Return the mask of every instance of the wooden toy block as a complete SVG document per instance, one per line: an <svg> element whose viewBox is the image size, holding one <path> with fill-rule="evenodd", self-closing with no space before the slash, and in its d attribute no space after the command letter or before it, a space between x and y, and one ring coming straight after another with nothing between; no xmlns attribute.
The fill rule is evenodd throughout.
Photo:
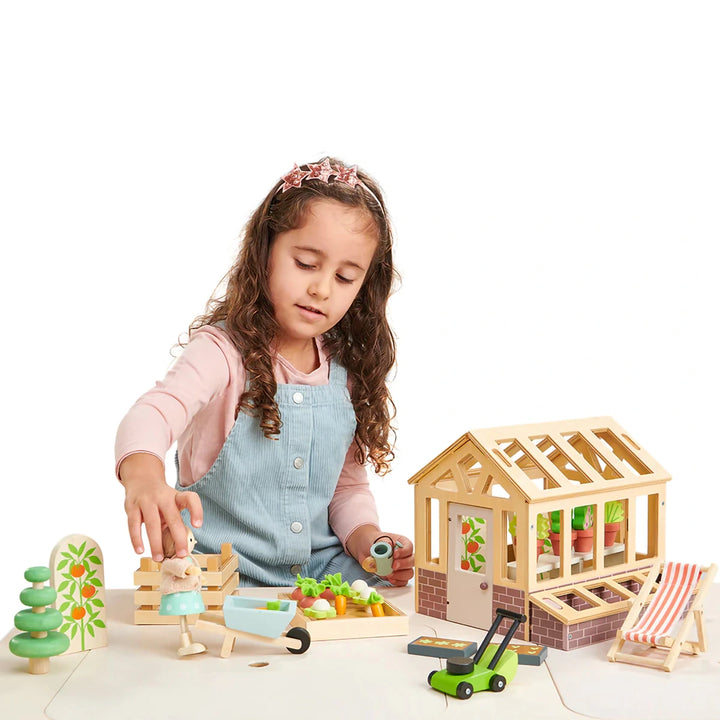
<svg viewBox="0 0 720 720"><path fill-rule="evenodd" d="M378 637L402 635L407 635L409 631L409 618L399 609L386 600L381 604L385 616L379 617L373 617L369 607L348 602L345 615L320 619L316 619L305 615L302 609L298 606L295 617L291 622L292 626L305 628L309 633L312 641ZM289 594L281 594L277 597L284 599L291 599Z"/></svg>
<svg viewBox="0 0 720 720"><path fill-rule="evenodd" d="M54 605L64 617L60 631L66 634L70 640L70 645L65 654L74 653L107 646L108 642L106 623L105 590L103 555L99 545L87 536L75 534L67 536L58 542L51 553L50 566L52 573L51 584L59 593Z"/></svg>
<svg viewBox="0 0 720 720"><path fill-rule="evenodd" d="M472 657L475 653L478 645L474 642L425 636L421 636L408 644L407 650L409 654L434 657L445 659L452 657Z"/></svg>
<svg viewBox="0 0 720 720"><path fill-rule="evenodd" d="M207 611L221 611L225 597L231 594L239 585L239 575L237 571L239 563L238 555L232 553L231 543L223 543L220 554L193 554L202 570L203 589L201 594ZM140 567L134 574L134 583L138 586L134 594L134 601L136 605L133 622L138 625L153 624L179 624L178 616L162 616L158 613L160 602L160 564L147 557L140 559ZM193 625L197 620L198 615L188 615L187 620L189 625Z"/></svg>
<svg viewBox="0 0 720 720"><path fill-rule="evenodd" d="M546 660L548 653L548 648L540 645L532 645L514 644L510 643L507 647L518 655L518 663L521 665L540 666Z"/></svg>

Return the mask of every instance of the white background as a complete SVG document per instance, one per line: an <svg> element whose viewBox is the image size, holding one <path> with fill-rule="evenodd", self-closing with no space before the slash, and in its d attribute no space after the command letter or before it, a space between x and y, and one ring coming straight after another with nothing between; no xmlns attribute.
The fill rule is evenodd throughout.
<svg viewBox="0 0 720 720"><path fill-rule="evenodd" d="M718 387L716 246L719 236L720 106L718 92L720 13L715 3L675 2L390 3L359 1L247 3L130 2L6 3L0 13L0 177L2 260L2 514L5 525L0 619L9 630L27 566L46 563L56 540L75 531L95 537L104 551L108 587L130 587L137 561L127 536L122 489L114 478L113 442L117 424L132 402L169 368L171 347L205 303L234 258L242 225L278 177L293 165L333 154L367 169L384 188L396 232L396 259L403 281L389 308L398 337L399 359L392 390L398 407L397 459L391 475L373 482L385 529L413 535L412 494L406 479L468 429L610 414L674 476L668 491L668 557L718 562Z"/></svg>

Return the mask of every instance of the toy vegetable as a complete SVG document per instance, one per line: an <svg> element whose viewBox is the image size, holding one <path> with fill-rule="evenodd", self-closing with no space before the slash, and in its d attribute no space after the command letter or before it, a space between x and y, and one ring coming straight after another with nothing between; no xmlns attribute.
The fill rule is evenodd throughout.
<svg viewBox="0 0 720 720"><path fill-rule="evenodd" d="M341 573L337 573L333 575L328 574L321 583L333 597L326 597L329 601L334 602L337 615L345 615L347 606L347 600L351 593L350 585L346 582L343 582ZM325 597L325 591L320 595Z"/></svg>
<svg viewBox="0 0 720 720"><path fill-rule="evenodd" d="M291 598L297 601L298 605L303 609L311 607L319 596L320 597L326 587L318 582L315 578L307 577L303 578L298 574L296 582L296 587L291 594Z"/></svg>
<svg viewBox="0 0 720 720"><path fill-rule="evenodd" d="M370 594L368 598L368 603L370 606L373 617L380 617L384 616L383 603L383 598L377 593L373 591Z"/></svg>

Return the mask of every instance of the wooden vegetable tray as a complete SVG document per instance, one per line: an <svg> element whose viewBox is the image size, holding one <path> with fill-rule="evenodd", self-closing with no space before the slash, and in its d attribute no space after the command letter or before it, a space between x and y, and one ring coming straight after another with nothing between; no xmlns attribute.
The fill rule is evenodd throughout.
<svg viewBox="0 0 720 720"><path fill-rule="evenodd" d="M294 619L290 621L291 626L299 626L307 629L310 634L312 641L377 637L407 635L409 631L409 617L389 602L385 601L382 605L385 615L381 617L373 617L369 607L348 602L345 615L324 619L316 619L306 616L298 605ZM289 594L278 594L279 599L291 599Z"/></svg>

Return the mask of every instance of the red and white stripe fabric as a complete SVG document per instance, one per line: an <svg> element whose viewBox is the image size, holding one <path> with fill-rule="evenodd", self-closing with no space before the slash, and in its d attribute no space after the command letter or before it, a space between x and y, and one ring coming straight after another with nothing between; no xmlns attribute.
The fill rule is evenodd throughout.
<svg viewBox="0 0 720 720"><path fill-rule="evenodd" d="M674 623L679 617L693 592L701 574L700 565L690 564L667 562L664 568L661 583L653 599L639 622L630 630L624 634L624 639L630 641L649 644L654 644L662 637L668 635Z"/></svg>

